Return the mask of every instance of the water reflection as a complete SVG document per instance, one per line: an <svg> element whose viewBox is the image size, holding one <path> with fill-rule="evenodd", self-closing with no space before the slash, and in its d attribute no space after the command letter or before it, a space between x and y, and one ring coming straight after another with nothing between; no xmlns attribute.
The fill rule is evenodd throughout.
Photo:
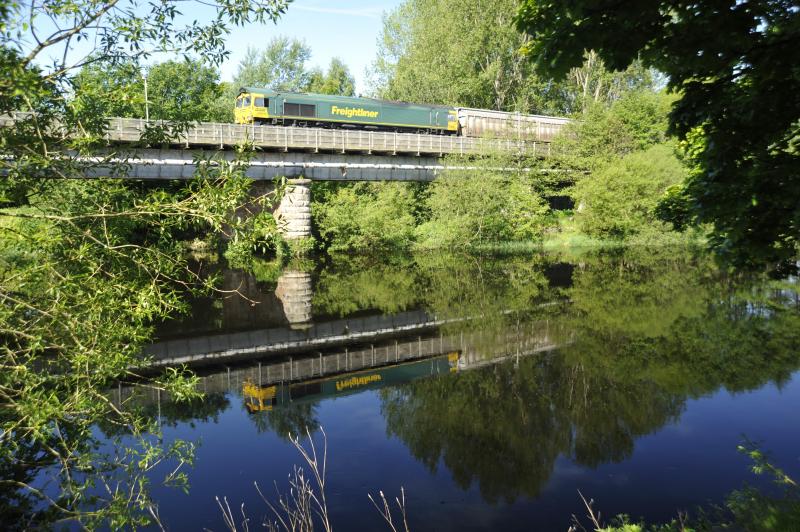
<svg viewBox="0 0 800 532"><path fill-rule="evenodd" d="M724 389L734 392L758 389L771 382L783 385L800 366L800 304L796 278L734 275L718 268L710 257L672 250L647 250L577 256L483 257L439 254L397 258L378 264L366 258L332 258L320 270L287 270L268 283L244 279L245 273L230 274L231 284L248 287L248 297L270 308L241 317L245 307L219 313L205 332L194 329L209 357L199 369L201 387L210 393L211 403L177 411L165 406L165 398L151 396L146 402L159 401L159 415L169 423L211 418L228 408L242 408L258 433L285 435L319 427L325 401L370 390L377 394L387 439L372 446L378 454L395 437L434 477L443 466L462 490L477 486L484 501L509 503L542 495L561 459L591 469L630 460L642 435L659 434L665 426L678 423L691 401ZM217 356L236 347L240 350L234 359ZM161 343L176 341L165 328ZM120 402L128 391L117 391ZM382 485L374 475L372 486Z"/></svg>

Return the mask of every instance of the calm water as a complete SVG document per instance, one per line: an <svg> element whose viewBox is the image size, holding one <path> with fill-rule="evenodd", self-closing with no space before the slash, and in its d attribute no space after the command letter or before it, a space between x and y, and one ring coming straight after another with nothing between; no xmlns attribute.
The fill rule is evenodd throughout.
<svg viewBox="0 0 800 532"><path fill-rule="evenodd" d="M322 446L321 426L327 435L327 494L335 530L384 530L366 495L381 490L394 497L404 487L412 530L566 530L572 513L584 515L578 489L606 516L623 512L650 520L668 520L679 511L719 502L745 482L768 487L768 480L751 475L747 459L735 450L744 437L759 443L789 475L800 477L800 306L796 278L784 273L777 278L734 276L719 271L710 258L672 251L597 255L478 258L466 256L421 256L380 263L366 259L328 259L321 265L260 266L253 272L220 270L225 286L243 294L195 301L191 316L164 325L150 353L162 363L188 362L199 372L208 400L187 407L147 393L135 399L161 422L168 440L180 438L199 442L189 494L165 487L154 490L164 520L172 530L225 529L214 497L225 497L256 521L271 513L252 485L255 481L272 498L301 458L285 436L309 426ZM118 401L134 392L121 388L111 393Z"/></svg>

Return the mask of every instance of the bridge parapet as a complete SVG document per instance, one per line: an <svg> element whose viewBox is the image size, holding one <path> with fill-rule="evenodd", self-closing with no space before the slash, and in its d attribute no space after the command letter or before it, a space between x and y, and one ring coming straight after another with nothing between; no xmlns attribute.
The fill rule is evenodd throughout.
<svg viewBox="0 0 800 532"><path fill-rule="evenodd" d="M459 154L463 155L496 152L524 153L531 156L544 157L550 155L550 143L542 141L529 141L510 138L488 138L356 130L233 124L200 122L172 139L171 144L189 147L212 147L224 149L247 143L262 149L283 152L298 151L335 153L398 154L432 155ZM148 122L143 119L110 118L104 139L110 143L139 143L146 128L165 124L159 121ZM0 116L0 126L7 127L29 115L25 113Z"/></svg>

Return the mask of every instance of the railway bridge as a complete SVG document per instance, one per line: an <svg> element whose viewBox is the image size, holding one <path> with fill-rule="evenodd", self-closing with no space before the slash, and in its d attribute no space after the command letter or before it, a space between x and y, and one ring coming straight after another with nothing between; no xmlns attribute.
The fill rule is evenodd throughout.
<svg viewBox="0 0 800 532"><path fill-rule="evenodd" d="M92 157L78 157L80 176L91 178L111 177L123 179L150 180L192 179L200 165L214 164L221 159L230 161L237 157L236 148L244 145L253 147L253 154L246 164L245 174L256 182L254 187L259 195L269 188L276 177L289 178L289 186L276 214L283 220L285 236L290 239L310 236L310 180L359 181L431 181L445 171L471 168L469 156L491 153L510 153L542 158L549 156L553 130L543 131L538 140L524 140L520 138L493 138L339 129L220 123L196 123L187 129L169 133L166 139L162 133L170 129L169 124L141 119L110 118L104 136L106 147L96 151ZM16 113L0 117L0 127L13 127L15 122L30 119L30 113ZM155 129L159 130L158 148L142 142ZM520 171L516 167L496 169ZM541 171L523 167L521 171Z"/></svg>

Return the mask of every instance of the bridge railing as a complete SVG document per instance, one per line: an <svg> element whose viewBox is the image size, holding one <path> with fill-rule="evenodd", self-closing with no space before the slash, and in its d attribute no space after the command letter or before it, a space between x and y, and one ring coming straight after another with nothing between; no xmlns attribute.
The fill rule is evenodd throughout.
<svg viewBox="0 0 800 532"><path fill-rule="evenodd" d="M187 146L211 146L222 149L248 143L260 148L269 150L347 153L415 154L419 155L476 154L491 152L501 152L524 153L535 156L546 156L550 154L550 143L506 138L478 138L458 136L354 130L260 125L246 125L199 122L169 141L173 144L181 144ZM165 122L126 118L110 118L104 138L111 143L138 143L148 127L167 126ZM12 126L14 121L26 118L29 113L14 113L10 116L0 116L0 126Z"/></svg>
<svg viewBox="0 0 800 532"><path fill-rule="evenodd" d="M221 148L235 146L247 142L257 147L287 151L302 150L347 153L357 152L370 153L376 152L380 153L450 154L464 154L485 153L490 151L523 152L536 156L547 156L550 151L550 143L498 138L476 138L440 135L299 127L262 125L247 125L200 122L174 140L189 146L213 146ZM144 119L112 118L105 138L111 142L137 142L148 125Z"/></svg>

